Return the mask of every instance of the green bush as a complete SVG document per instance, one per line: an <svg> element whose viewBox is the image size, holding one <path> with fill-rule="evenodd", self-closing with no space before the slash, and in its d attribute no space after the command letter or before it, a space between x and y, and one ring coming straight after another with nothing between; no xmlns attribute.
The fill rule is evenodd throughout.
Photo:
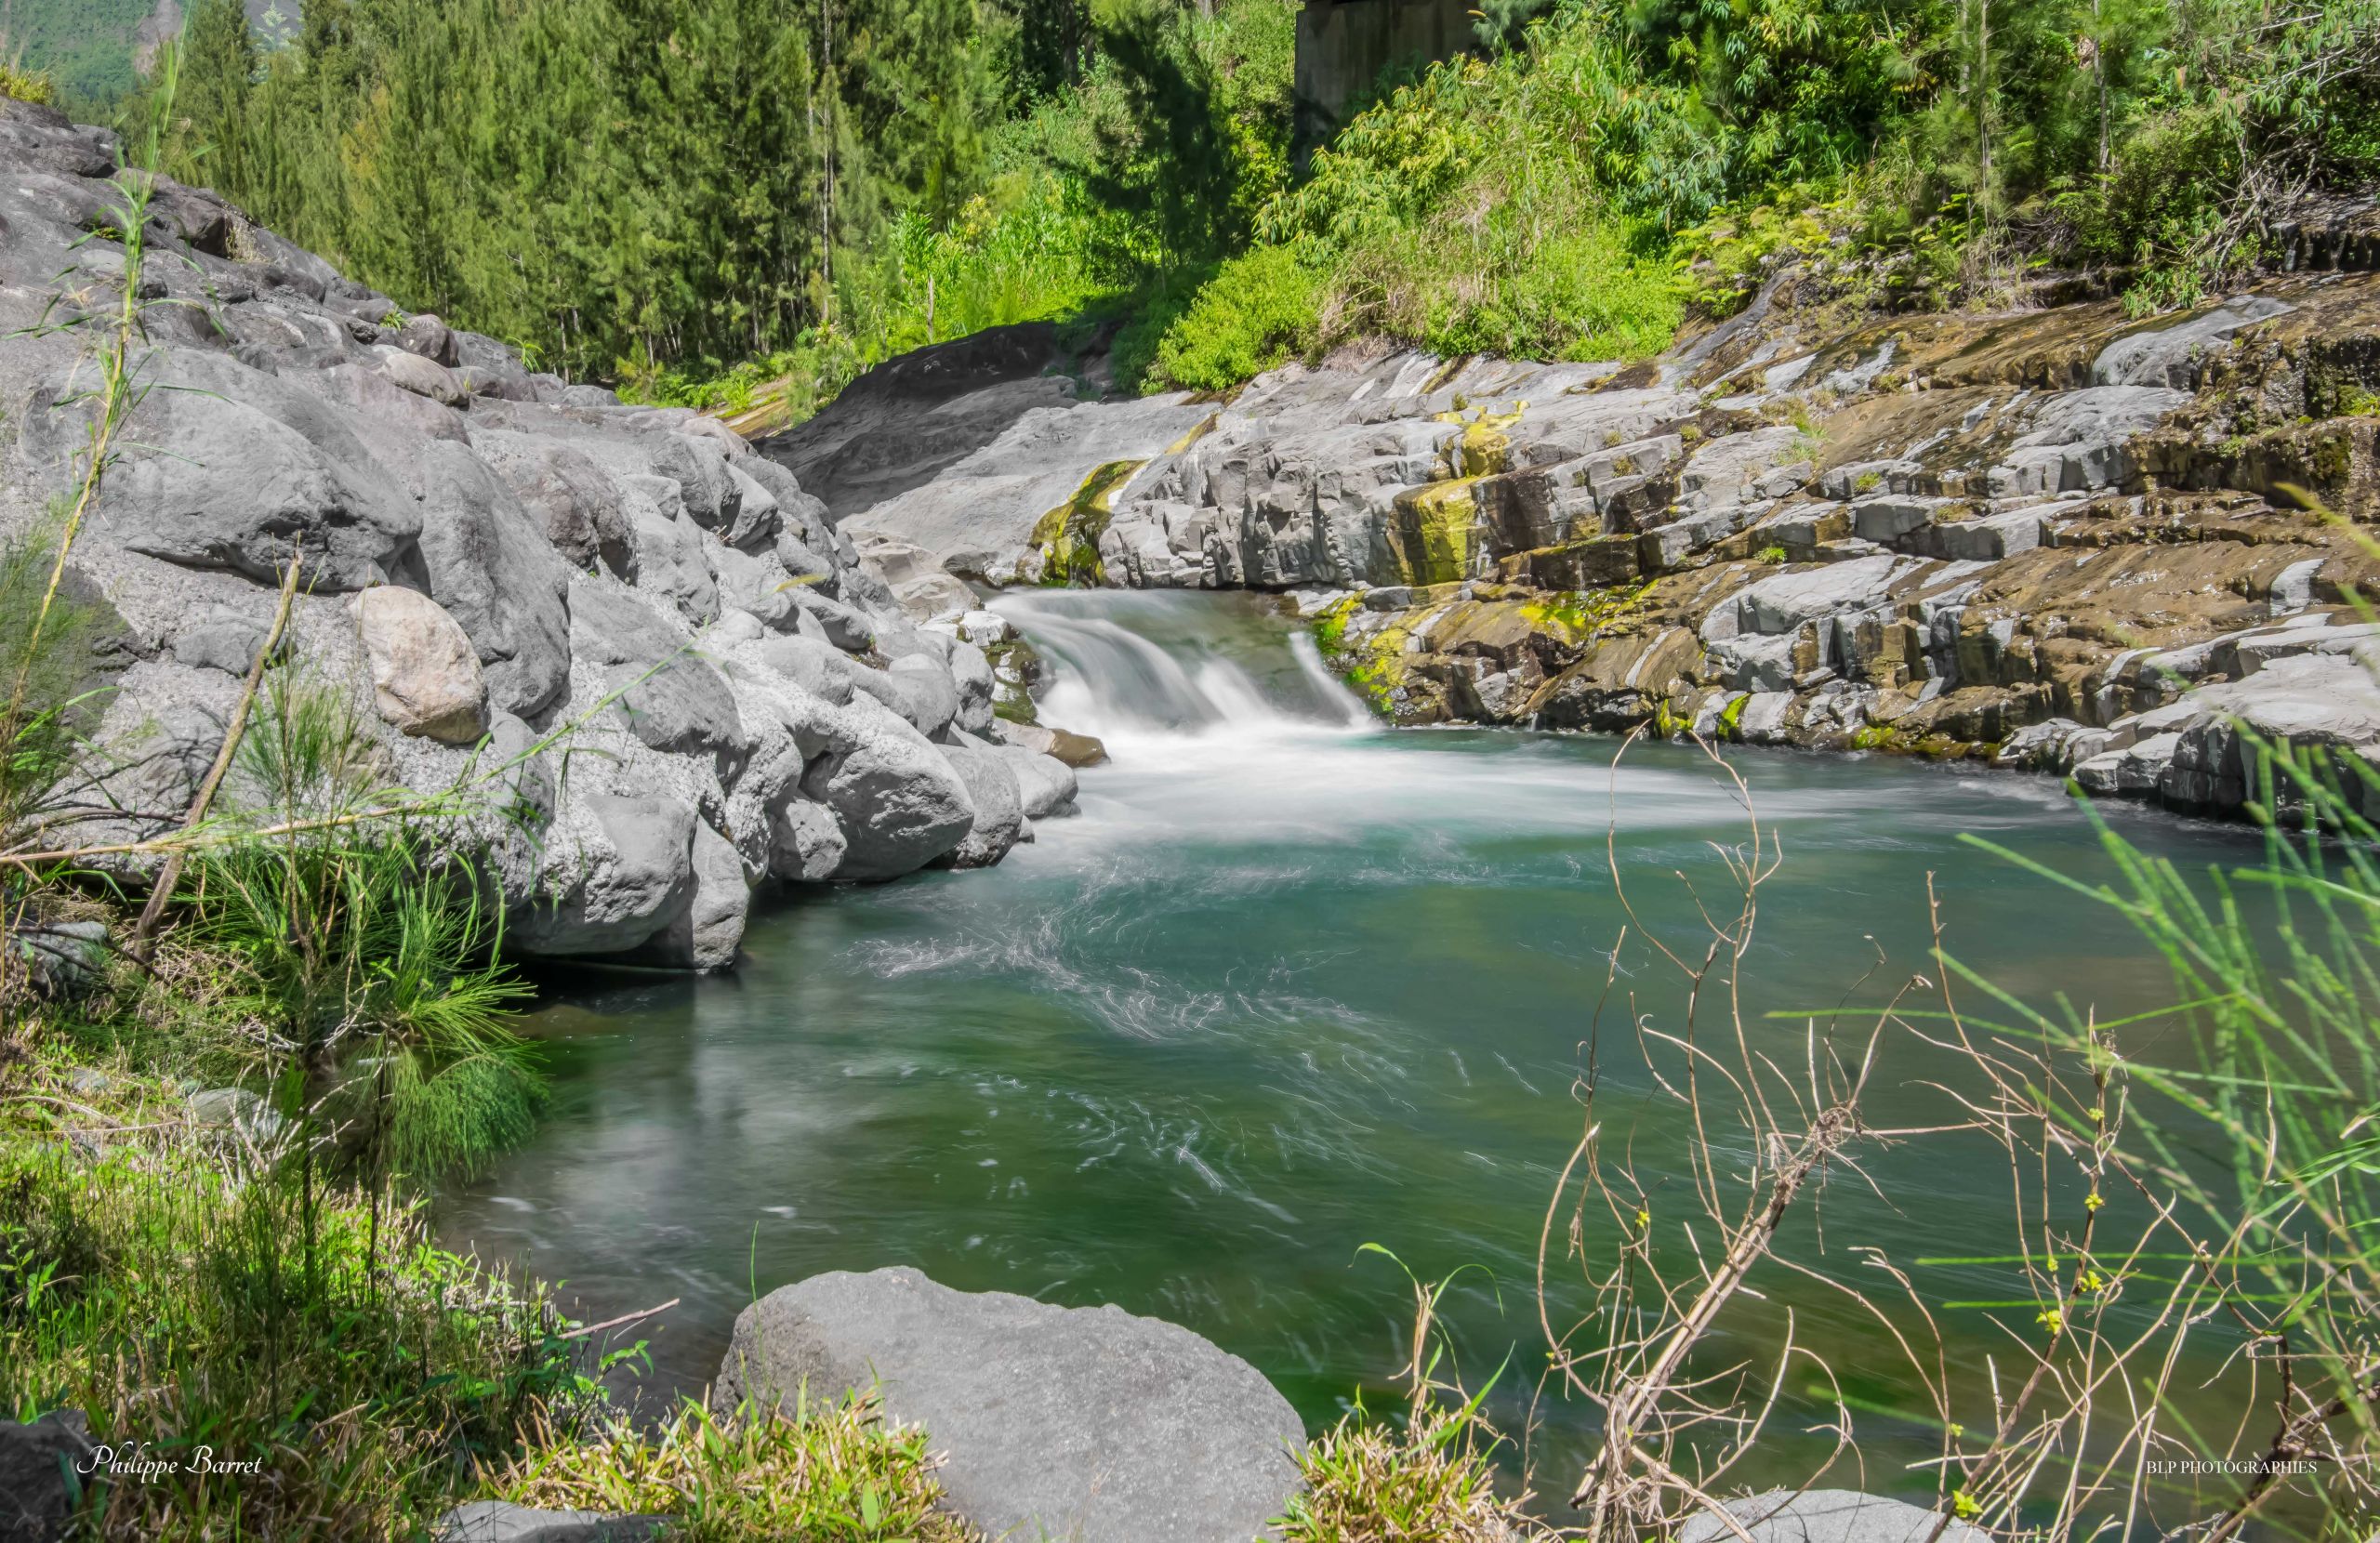
<svg viewBox="0 0 2380 1543"><path fill-rule="evenodd" d="M1294 246L1262 246L1229 262L1174 316L1158 315L1163 323L1154 342L1154 357L1139 376L1147 389L1223 390L1313 349L1319 334L1319 310L1325 277L1307 265ZM1131 367L1139 341L1118 337L1118 371Z"/></svg>

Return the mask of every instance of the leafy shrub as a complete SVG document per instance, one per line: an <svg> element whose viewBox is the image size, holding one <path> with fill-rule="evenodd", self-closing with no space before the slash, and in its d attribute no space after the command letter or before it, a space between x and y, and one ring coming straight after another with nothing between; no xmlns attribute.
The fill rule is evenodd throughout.
<svg viewBox="0 0 2380 1543"><path fill-rule="evenodd" d="M1225 389L1313 349L1318 337L1324 276L1308 266L1295 246L1262 246L1223 265L1213 280L1196 292L1183 310L1166 321L1154 347L1154 358L1141 376L1146 389ZM1119 337L1119 372L1130 367L1131 344Z"/></svg>

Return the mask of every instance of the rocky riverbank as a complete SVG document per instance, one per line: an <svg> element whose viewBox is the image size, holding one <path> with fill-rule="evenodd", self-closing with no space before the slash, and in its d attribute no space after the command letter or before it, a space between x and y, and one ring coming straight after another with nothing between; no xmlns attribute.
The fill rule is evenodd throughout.
<svg viewBox="0 0 2380 1543"><path fill-rule="evenodd" d="M430 793L502 763L513 811L481 823L516 952L710 969L734 959L753 892L763 884L883 879L927 866L995 864L1039 821L1072 811L1074 771L997 721L991 659L1005 632L989 615L918 625L794 476L694 412L622 406L610 392L533 372L501 344L397 309L207 192L160 180L148 208L134 407L99 504L73 541L68 587L104 609L106 704L89 783L108 816L76 827L82 844L137 841L178 825L218 752L275 609L277 581L293 557L304 566L284 648L309 672L372 697L390 779ZM96 402L97 359L128 277L114 140L39 107L0 102L0 379L8 424L0 533L38 531L81 479Z"/></svg>
<svg viewBox="0 0 2380 1543"><path fill-rule="evenodd" d="M817 419L761 446L822 496L840 531L881 564L915 613L951 611L969 582L1264 589L1290 597L1351 679L1393 720L1699 732L1762 744L1900 751L2073 772L2087 787L2194 809L2232 809L2247 795L2236 724L2304 743L2380 745L2380 700L2360 659L2372 632L2350 601L2375 569L2360 523L2380 516L2380 275L2301 270L2186 314L2134 322L2108 298L1966 315L1872 317L1798 263L1778 271L1745 312L1649 363L1544 364L1352 351L1263 376L1230 399L1091 400L1046 330L973 339L885 366ZM2308 243L2308 259L2354 258L2355 242Z"/></svg>

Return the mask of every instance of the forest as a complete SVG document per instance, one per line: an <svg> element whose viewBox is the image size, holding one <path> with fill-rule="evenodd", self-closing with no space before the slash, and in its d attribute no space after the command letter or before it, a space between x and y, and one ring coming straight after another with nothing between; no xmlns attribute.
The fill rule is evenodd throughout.
<svg viewBox="0 0 2380 1543"><path fill-rule="evenodd" d="M1373 334L1454 353L1624 358L1665 347L1685 309L1739 305L1764 257L1781 245L1846 247L1897 308L1942 309L2059 266L2116 267L2142 312L2188 302L2259 259L2262 234L2300 202L2380 175L2380 0L1506 0L1480 13L1480 55L1384 80L1331 145L1293 145L1289 0L311 0L291 46L265 48L239 0L198 0L189 14L168 164L396 297L517 344L544 367L657 397L744 407L762 382L791 377L796 414L870 361L994 324L1054 316L1125 324L1117 357L1127 383L1222 389L1292 354Z"/></svg>

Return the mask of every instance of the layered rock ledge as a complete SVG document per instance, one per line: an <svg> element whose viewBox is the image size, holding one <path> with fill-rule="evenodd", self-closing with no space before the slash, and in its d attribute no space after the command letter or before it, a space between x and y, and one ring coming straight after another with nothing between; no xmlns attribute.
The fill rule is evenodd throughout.
<svg viewBox="0 0 2380 1543"><path fill-rule="evenodd" d="M2135 323L2111 299L1989 314L1871 318L1798 265L1776 275L1746 312L1650 363L1545 364L1353 350L1260 376L1225 402L1161 396L1126 403L1078 401L1045 332L967 345L967 372L911 359L761 449L821 494L842 533L903 566L905 597L930 613L947 580L1258 589L1293 600L1348 677L1392 719L1701 732L1759 743L1968 758L2079 773L2087 786L2199 809L2232 809L2245 796L2238 724L2362 752L2380 745L2380 708L2358 656L2367 632L2348 595L2371 592L2374 565L2355 527L2380 515L2380 275L2297 271L2192 312Z"/></svg>

